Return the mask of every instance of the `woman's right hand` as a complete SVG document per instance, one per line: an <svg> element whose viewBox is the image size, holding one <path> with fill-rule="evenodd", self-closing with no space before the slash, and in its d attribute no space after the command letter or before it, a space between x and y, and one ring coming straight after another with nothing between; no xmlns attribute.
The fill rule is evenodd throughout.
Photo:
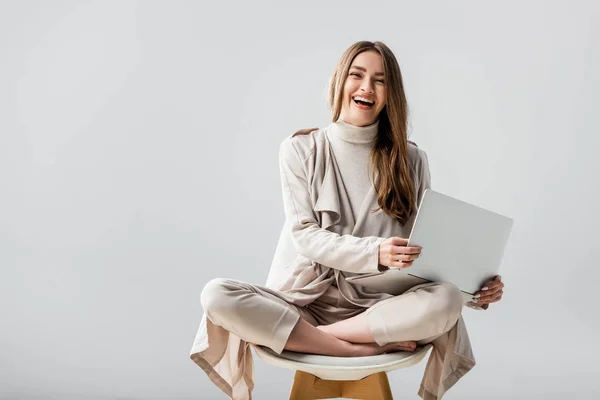
<svg viewBox="0 0 600 400"><path fill-rule="evenodd" d="M379 247L379 264L392 268L406 268L411 266L414 260L420 256L422 248L418 246L413 246L407 247L408 239L397 237L391 237L382 242Z"/></svg>

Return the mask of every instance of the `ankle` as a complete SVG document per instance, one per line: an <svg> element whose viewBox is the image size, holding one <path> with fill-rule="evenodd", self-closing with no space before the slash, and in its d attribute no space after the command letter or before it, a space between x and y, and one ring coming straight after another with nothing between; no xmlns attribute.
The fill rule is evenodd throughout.
<svg viewBox="0 0 600 400"><path fill-rule="evenodd" d="M363 348L359 345L339 339L344 349L345 356L350 357L359 357L364 355L365 349Z"/></svg>

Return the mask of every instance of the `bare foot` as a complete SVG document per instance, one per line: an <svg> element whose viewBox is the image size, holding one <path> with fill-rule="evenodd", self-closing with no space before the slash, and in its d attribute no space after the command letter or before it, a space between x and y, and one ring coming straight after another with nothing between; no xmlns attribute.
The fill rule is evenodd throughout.
<svg viewBox="0 0 600 400"><path fill-rule="evenodd" d="M389 343L383 346L383 352L387 353L398 352L398 351L411 352L415 351L417 345L416 341L405 341L401 342L397 342Z"/></svg>
<svg viewBox="0 0 600 400"><path fill-rule="evenodd" d="M397 342L389 343L383 346L381 346L375 343L363 344L365 343L350 343L352 350L351 356L359 357L362 356L372 356L381 354L386 353L390 353L402 351L407 352L413 352L416 348L416 341L405 341L403 342Z"/></svg>
<svg viewBox="0 0 600 400"><path fill-rule="evenodd" d="M381 346L376 343L360 343L348 342L347 340L339 339L348 344L347 351L346 349L347 356L369 356L402 351L407 352L413 352L416 348L416 341L406 341L389 343L383 346ZM331 335L333 334L329 330L329 325L318 325L316 328Z"/></svg>

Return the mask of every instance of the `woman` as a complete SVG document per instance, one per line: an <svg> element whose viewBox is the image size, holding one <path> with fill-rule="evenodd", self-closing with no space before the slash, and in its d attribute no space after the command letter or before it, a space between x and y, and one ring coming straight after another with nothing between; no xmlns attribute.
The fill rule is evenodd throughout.
<svg viewBox="0 0 600 400"><path fill-rule="evenodd" d="M427 154L407 139L407 106L399 64L391 51L384 43L360 41L346 50L335 69L330 84L329 99L334 121L326 128L301 130L283 140L280 149L280 169L286 219L266 285L262 286L229 279L214 279L203 288L201 300L205 312L190 356L228 396L234 399L250 399L253 386L253 367L249 343L267 346L279 353L283 350L338 356L368 356L394 351L413 351L417 345L432 343L433 348L418 395L426 399L438 399L475 364L462 316L463 298L459 288L449 283L426 283L415 277L414 286L400 295L380 293L349 283L345 278L358 274L409 267L422 251L406 244L423 191L431 186ZM487 309L488 305L501 299L503 282L497 277L466 304L472 308Z"/></svg>

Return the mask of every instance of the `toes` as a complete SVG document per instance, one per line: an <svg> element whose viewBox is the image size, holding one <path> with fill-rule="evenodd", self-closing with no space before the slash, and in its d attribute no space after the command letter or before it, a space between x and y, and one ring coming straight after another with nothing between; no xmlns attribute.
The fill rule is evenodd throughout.
<svg viewBox="0 0 600 400"><path fill-rule="evenodd" d="M403 352L413 352L416 350L417 344L415 341L403 341L405 342L401 342L389 343L390 344L384 346L383 348L383 352L386 353L390 353L402 351Z"/></svg>
<svg viewBox="0 0 600 400"><path fill-rule="evenodd" d="M416 342L409 341L407 342L401 342L397 344L397 348L403 351L414 351L416 348Z"/></svg>
<svg viewBox="0 0 600 400"><path fill-rule="evenodd" d="M415 341L409 341L405 342L402 342L401 345L407 348L412 348L412 349L416 348L416 344L417 345Z"/></svg>

